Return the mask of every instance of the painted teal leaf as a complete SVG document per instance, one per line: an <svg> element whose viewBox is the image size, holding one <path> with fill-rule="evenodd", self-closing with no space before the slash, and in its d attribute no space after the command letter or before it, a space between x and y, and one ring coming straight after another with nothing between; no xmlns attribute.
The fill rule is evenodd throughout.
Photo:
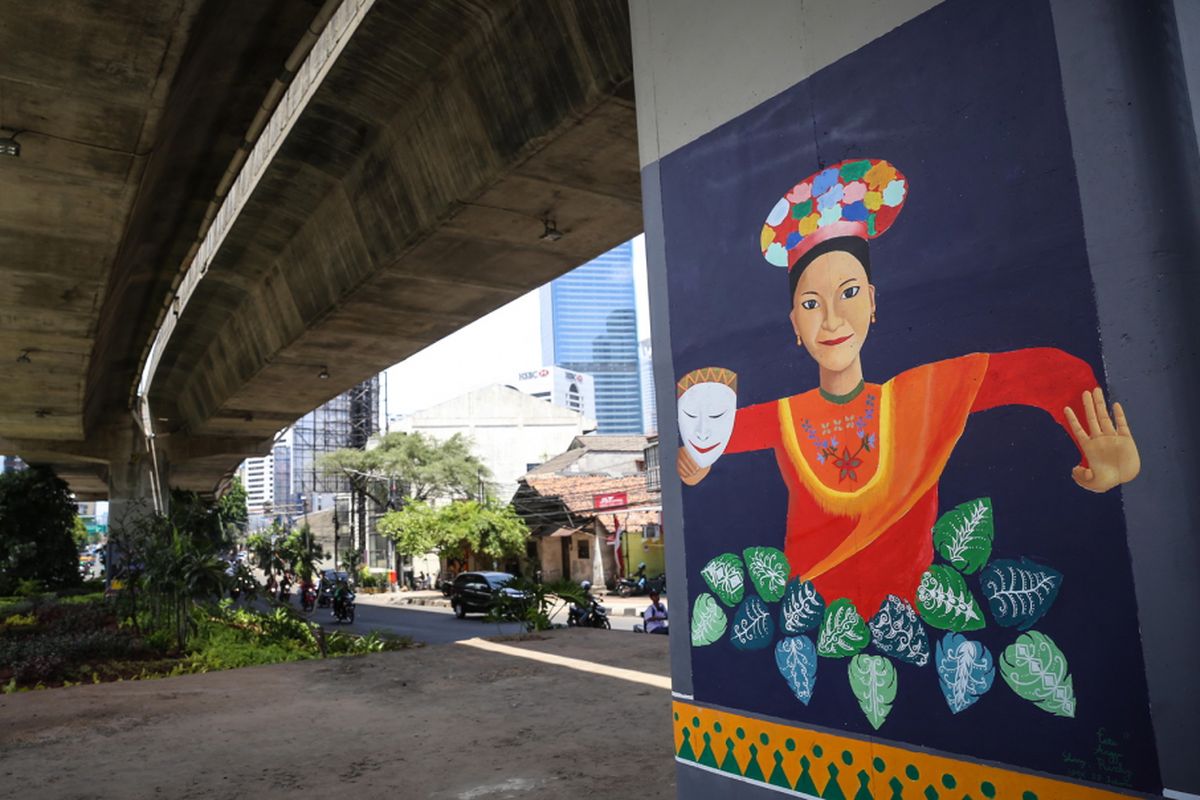
<svg viewBox="0 0 1200 800"><path fill-rule="evenodd" d="M825 608L825 602L811 581L802 581L798 577L788 583L780 606L779 625L784 634L794 635L806 632L816 627L823 619Z"/></svg>
<svg viewBox="0 0 1200 800"><path fill-rule="evenodd" d="M952 712L956 714L971 706L992 687L995 674L994 662L991 654L984 645L953 632L948 632L936 646L936 665L939 681L944 697Z"/></svg>
<svg viewBox="0 0 1200 800"><path fill-rule="evenodd" d="M859 652L870 642L870 632L850 599L841 598L828 605L818 636L817 651L820 656L831 658L844 658Z"/></svg>
<svg viewBox="0 0 1200 800"><path fill-rule="evenodd" d="M732 608L742 601L745 587L745 572L741 560L736 554L726 553L711 559L701 571L702 576L711 590L726 605Z"/></svg>
<svg viewBox="0 0 1200 800"><path fill-rule="evenodd" d="M1047 612L1057 597L1063 578L1062 574L1053 568L1023 558L1019 561L1003 559L995 560L980 573L980 583L994 620L1001 626L1028 630Z"/></svg>
<svg viewBox="0 0 1200 800"><path fill-rule="evenodd" d="M1005 650L1001 657L1000 672L1005 681L1019 696L1032 702L1044 711L1059 716L1074 718L1076 709L1076 702L1065 656L1050 637L1036 631L1030 631L1019 636L1016 641Z"/></svg>
<svg viewBox="0 0 1200 800"><path fill-rule="evenodd" d="M783 596L790 574L790 567L783 552L773 547L751 547L744 550L743 555L751 582L761 598L769 603L777 601Z"/></svg>
<svg viewBox="0 0 1200 800"><path fill-rule="evenodd" d="M795 697L807 706L812 696L817 674L818 659L815 646L806 635L783 638L775 645L775 659L778 670L787 682Z"/></svg>
<svg viewBox="0 0 1200 800"><path fill-rule="evenodd" d="M957 506L940 517L933 527L933 544L940 556L963 573L972 574L981 568L990 557L994 535L994 523L992 506L990 498L980 498Z"/></svg>
<svg viewBox="0 0 1200 800"><path fill-rule="evenodd" d="M693 606L691 617L691 641L693 646L697 647L709 645L717 641L725 632L728 624L726 614L713 596L707 593L702 593L696 599Z"/></svg>
<svg viewBox="0 0 1200 800"><path fill-rule="evenodd" d="M985 621L981 608L970 592L961 574L944 565L931 565L923 575L917 589L917 607L926 623L941 629L957 631L976 630L985 627Z"/></svg>
<svg viewBox="0 0 1200 800"><path fill-rule="evenodd" d="M849 663L849 678L852 691L868 720L877 731L891 711L897 693L898 677L895 668L885 656L861 654L853 657Z"/></svg>
<svg viewBox="0 0 1200 800"><path fill-rule="evenodd" d="M750 596L745 598L737 610L730 631L730 640L736 648L743 650L754 650L766 648L770 645L774 632L774 624L769 608L759 597Z"/></svg>
<svg viewBox="0 0 1200 800"><path fill-rule="evenodd" d="M883 653L904 662L923 667L929 660L930 654L930 646L927 634L913 607L906 601L895 595L889 595L868 624L874 644Z"/></svg>

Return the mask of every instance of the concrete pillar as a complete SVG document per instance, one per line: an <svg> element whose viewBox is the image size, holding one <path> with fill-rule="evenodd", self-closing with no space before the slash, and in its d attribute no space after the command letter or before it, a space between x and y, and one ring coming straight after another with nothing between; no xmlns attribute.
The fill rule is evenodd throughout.
<svg viewBox="0 0 1200 800"><path fill-rule="evenodd" d="M118 534L126 527L137 525L139 521L155 513L163 513L167 509L166 488L167 464L165 458L154 445L154 440L145 435L141 426L135 420L131 419L111 434L111 452L108 472L109 494L109 528ZM120 553L110 553L110 558L120 559Z"/></svg>
<svg viewBox="0 0 1200 800"><path fill-rule="evenodd" d="M846 798L1200 796L1200 689L1190 672L1200 653L1200 531L1196 418L1189 407L1200 379L1191 306L1199 296L1200 216L1200 16L1193 3L1110 0L762 0L748 6L709 0L631 0L656 389L659 405L680 798L766 798L781 790ZM855 413L819 418L833 402L815 393L823 375L792 327L788 268L769 264L763 251L777 242L784 257L822 226L858 214L833 195L808 207L809 175L861 158L887 160L905 182L890 197L903 212L869 245L876 320L856 328L867 395L879 394L863 433L876 436L857 470L894 468L872 488L868 475L823 477L822 422L842 427L835 455L857 435ZM1079 457L1060 413L1084 382L1097 383L1128 412L1142 465L1137 479L1103 493L1084 492L1070 478ZM689 372L709 366L737 373L735 449L720 456L696 485L683 485L671 467L680 444L674 385ZM828 609L808 630L781 631L785 616L764 572L727 598L701 573L714 557L746 567L752 546L779 549L796 584L809 577ZM952 530L954 506L989 497L992 538L976 565L951 560L928 529ZM1022 608L1004 607L1006 571L1054 587ZM948 589L974 598L970 622L939 615L935 599ZM829 608L836 599L864 605L873 597L838 639ZM888 631L919 630L923 655L897 648ZM765 608L771 629L733 632ZM1013 352L1014 357L978 356L969 375L957 356ZM851 191L853 168L833 174L840 191ZM695 609L727 626L692 626ZM879 606L879 591L897 595L898 604ZM900 428L870 427L890 414ZM819 308L854 300L831 294Z"/></svg>

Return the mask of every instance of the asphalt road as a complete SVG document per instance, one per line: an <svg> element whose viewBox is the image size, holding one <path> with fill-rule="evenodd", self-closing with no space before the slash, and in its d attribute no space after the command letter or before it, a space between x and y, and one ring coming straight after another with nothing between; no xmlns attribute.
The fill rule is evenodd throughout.
<svg viewBox="0 0 1200 800"><path fill-rule="evenodd" d="M424 606L398 607L357 603L356 618L353 626L333 622L330 610L318 608L313 613L312 619L320 623L328 630L341 630L361 634L378 631L411 637L415 641L429 644L448 643L464 639L520 633L523 629L519 623L487 623L481 615L470 615L459 621L448 608ZM612 617L613 633L630 632L640 620L635 617ZM565 616L560 613L554 620L565 624Z"/></svg>

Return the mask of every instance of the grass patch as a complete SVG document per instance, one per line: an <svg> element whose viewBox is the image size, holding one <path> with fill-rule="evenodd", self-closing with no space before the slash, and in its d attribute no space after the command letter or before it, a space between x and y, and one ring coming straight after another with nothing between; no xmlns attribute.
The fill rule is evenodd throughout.
<svg viewBox="0 0 1200 800"><path fill-rule="evenodd" d="M148 679L326 657L349 656L413 647L411 638L385 636L375 633L361 637L339 632L324 634L291 609L282 607L268 613L233 606L227 601L209 608L192 610L193 632L186 652L173 651L175 639L171 632L139 630L118 623L115 605L101 598L83 594L66 599L29 598L10 605L0 613L0 690L7 692L112 681Z"/></svg>

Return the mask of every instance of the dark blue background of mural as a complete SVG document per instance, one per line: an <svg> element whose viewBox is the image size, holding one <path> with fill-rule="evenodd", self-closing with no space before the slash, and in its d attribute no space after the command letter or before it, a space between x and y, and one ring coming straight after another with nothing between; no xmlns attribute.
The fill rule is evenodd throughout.
<svg viewBox="0 0 1200 800"><path fill-rule="evenodd" d="M768 212L785 190L821 167L851 157L886 157L908 177L911 193L893 229L872 244L873 280L878 290L878 320L862 353L867 381L882 382L909 367L971 352L1055 345L1086 360L1102 376L1100 347L1050 13L1045 4L953 1L945 3L661 161L673 353L677 376L699 367L721 365L739 373L739 406L806 391L818 385L815 363L793 342L785 271L768 265L759 254L759 231ZM1017 697L997 674L994 687L979 703L956 716L946 706L933 668L898 664L900 692L878 736L1070 776L1069 755L1092 764L1076 776L1155 792L1159 787L1119 491L1097 496L1076 488L1068 475L1079 455L1064 431L1040 410L1008 407L973 416L939 484L941 510L985 494L993 498L996 520L995 558L1031 557L1066 574L1057 602L1036 628L1057 641L1069 660L1078 702L1076 719L1058 718ZM753 545L783 546L787 497L772 452L725 456L702 484L683 491L691 601L705 588L698 572L711 556ZM740 653L725 641L692 651L696 700L874 736L849 689L846 660L821 659L814 698L807 708L794 699L767 651ZM1093 754L1100 731L1115 742L1128 775L1096 769ZM1019 633L990 624L975 634L997 658ZM967 579L982 604L977 577ZM1138 409L1128 409L1136 432Z"/></svg>

